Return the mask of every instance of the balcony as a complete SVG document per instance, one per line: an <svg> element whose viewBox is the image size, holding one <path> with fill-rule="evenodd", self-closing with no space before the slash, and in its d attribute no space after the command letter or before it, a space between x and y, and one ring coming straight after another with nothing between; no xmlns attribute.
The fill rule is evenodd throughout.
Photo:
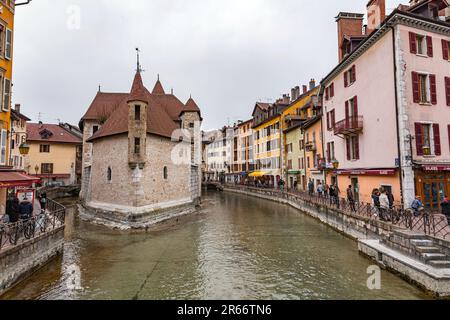
<svg viewBox="0 0 450 320"><path fill-rule="evenodd" d="M308 142L305 144L305 148L307 152L313 152L317 151L317 147L316 142Z"/></svg>
<svg viewBox="0 0 450 320"><path fill-rule="evenodd" d="M363 116L358 116L356 117L350 117L336 123L334 129L334 135L349 135L361 132L363 129Z"/></svg>

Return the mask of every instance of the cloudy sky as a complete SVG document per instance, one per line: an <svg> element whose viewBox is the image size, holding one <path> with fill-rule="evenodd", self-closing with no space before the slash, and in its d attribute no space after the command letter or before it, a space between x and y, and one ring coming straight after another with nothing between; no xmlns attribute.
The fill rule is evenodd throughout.
<svg viewBox="0 0 450 320"><path fill-rule="evenodd" d="M77 124L94 97L100 83L104 92L128 92L136 69L135 47L140 47L143 68L147 71L143 74L145 85L151 90L159 73L167 93L171 88L183 103L192 95L202 109L205 129L211 129L240 119L248 120L256 100L272 101L297 85L307 84L312 77L320 81L337 62L337 33L334 18L339 11L351 11L364 13L367 0L312 1L300 0L149 0L33 0L30 5L17 7L14 52L14 88L13 103L21 103L23 112L35 121L40 117L42 121L55 123L59 120ZM400 3L409 1L387 0L388 14Z"/></svg>

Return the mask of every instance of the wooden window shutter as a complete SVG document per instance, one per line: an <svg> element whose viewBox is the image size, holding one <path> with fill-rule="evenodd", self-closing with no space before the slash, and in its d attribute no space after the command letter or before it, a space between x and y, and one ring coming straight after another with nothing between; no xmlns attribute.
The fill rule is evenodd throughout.
<svg viewBox="0 0 450 320"><path fill-rule="evenodd" d="M439 124L433 124L434 145L435 147L435 155L440 156L441 154L441 148L440 135L440 131Z"/></svg>
<svg viewBox="0 0 450 320"><path fill-rule="evenodd" d="M328 112L327 115L327 128L329 131L331 127L330 124L330 112Z"/></svg>
<svg viewBox="0 0 450 320"><path fill-rule="evenodd" d="M346 125L348 128L350 120L349 117L349 101L346 101L345 104L345 117Z"/></svg>
<svg viewBox="0 0 450 320"><path fill-rule="evenodd" d="M412 32L409 33L410 43L410 52L414 54L418 53L417 52L417 51L416 34Z"/></svg>
<svg viewBox="0 0 450 320"><path fill-rule="evenodd" d="M348 87L348 72L344 72L344 86L347 87Z"/></svg>
<svg viewBox="0 0 450 320"><path fill-rule="evenodd" d="M423 141L422 124L420 123L415 123L415 137L416 141L417 155L419 156L423 156Z"/></svg>
<svg viewBox="0 0 450 320"><path fill-rule="evenodd" d="M347 156L347 160L351 160L351 141L349 137L347 137L346 140Z"/></svg>
<svg viewBox="0 0 450 320"><path fill-rule="evenodd" d="M437 94L436 79L436 75L432 74L429 75L430 83L431 101L432 104L435 105L437 104Z"/></svg>
<svg viewBox="0 0 450 320"><path fill-rule="evenodd" d="M443 59L445 60L449 60L449 54L448 41L443 39L442 38L442 43Z"/></svg>
<svg viewBox="0 0 450 320"><path fill-rule="evenodd" d="M331 124L333 126L331 126L333 130L335 127L335 122L336 124L335 119L335 110L333 110L331 114Z"/></svg>
<svg viewBox="0 0 450 320"><path fill-rule="evenodd" d="M325 90L325 100L328 101L329 99L329 88L328 86Z"/></svg>
<svg viewBox="0 0 450 320"><path fill-rule="evenodd" d="M413 95L413 99L414 103L420 103L420 94L419 81L419 77L418 73L413 71L412 74L412 79Z"/></svg>
<svg viewBox="0 0 450 320"><path fill-rule="evenodd" d="M356 95L353 100L354 106L354 117L356 121L358 116L359 115L358 108L358 99Z"/></svg>
<svg viewBox="0 0 450 320"><path fill-rule="evenodd" d="M450 77L445 77L445 88L446 96L447 106L450 106Z"/></svg>
<svg viewBox="0 0 450 320"><path fill-rule="evenodd" d="M448 132L449 146L450 148L450 125L448 125Z"/></svg>
<svg viewBox="0 0 450 320"><path fill-rule="evenodd" d="M426 38L427 46L427 54L429 57L433 57L433 43L432 38L431 36L427 36Z"/></svg>
<svg viewBox="0 0 450 320"><path fill-rule="evenodd" d="M354 64L351 70L353 71L351 71L352 73L353 82L356 82L356 67Z"/></svg>
<svg viewBox="0 0 450 320"><path fill-rule="evenodd" d="M355 136L353 137L354 139L355 157L356 160L359 160L360 159L359 144L359 136Z"/></svg>
<svg viewBox="0 0 450 320"><path fill-rule="evenodd" d="M330 163L331 161L331 143L327 143L327 162Z"/></svg>
<svg viewBox="0 0 450 320"><path fill-rule="evenodd" d="M330 89L331 93L330 91L330 97L334 97L334 81L331 85Z"/></svg>

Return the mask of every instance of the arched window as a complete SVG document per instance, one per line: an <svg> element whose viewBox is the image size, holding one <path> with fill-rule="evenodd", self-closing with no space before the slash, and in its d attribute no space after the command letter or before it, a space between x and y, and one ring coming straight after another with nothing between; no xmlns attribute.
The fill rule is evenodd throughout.
<svg viewBox="0 0 450 320"><path fill-rule="evenodd" d="M107 179L109 183L112 179L112 171L111 167L108 167L107 174Z"/></svg>
<svg viewBox="0 0 450 320"><path fill-rule="evenodd" d="M167 180L168 178L168 168L166 167L164 167L163 172L164 179Z"/></svg>

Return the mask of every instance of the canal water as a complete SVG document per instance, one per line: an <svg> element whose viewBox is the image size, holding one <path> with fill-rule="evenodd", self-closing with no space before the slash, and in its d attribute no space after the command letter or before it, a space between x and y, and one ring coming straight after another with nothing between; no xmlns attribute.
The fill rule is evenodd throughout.
<svg viewBox="0 0 450 320"><path fill-rule="evenodd" d="M71 207L68 214L64 255L39 271L30 278L6 294L2 299L393 299L427 299L423 293L399 278L387 272L381 272L381 290L369 290L367 286L367 270L373 263L358 254L357 243L290 207L259 199L227 193L205 193L202 210L185 223L165 231L146 234L125 234L85 223L77 218L76 207Z"/></svg>

